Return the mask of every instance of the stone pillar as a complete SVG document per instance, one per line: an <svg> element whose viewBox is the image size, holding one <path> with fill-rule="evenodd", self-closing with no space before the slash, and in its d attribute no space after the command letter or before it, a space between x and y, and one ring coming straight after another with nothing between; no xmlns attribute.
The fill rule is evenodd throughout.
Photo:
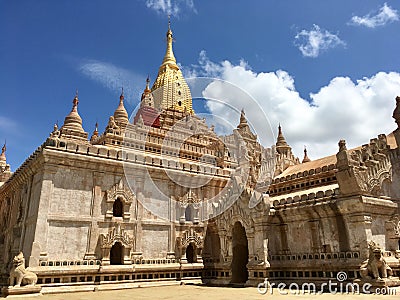
<svg viewBox="0 0 400 300"><path fill-rule="evenodd" d="M100 204L102 199L102 191L100 186L96 185L96 182L93 189L93 192L90 213L92 220L91 224L89 226L87 247L84 259L96 259L95 253L95 249L98 241L99 236L99 232L98 228L97 223L95 220L94 212L96 203ZM94 181L95 183L101 174L102 173L95 173L94 176Z"/></svg>
<svg viewBox="0 0 400 300"><path fill-rule="evenodd" d="M35 182L40 185L41 183L40 194L33 195L33 199L35 207L30 215L35 214L37 215L37 219L34 237L33 241L32 248L27 264L31 267L38 266L40 258L47 259L47 249L44 248L47 244L49 224L47 218L49 211L50 203L52 198L53 190L53 185L54 175L58 170L54 167L46 166L42 174L35 178ZM41 252L37 255L37 250ZM33 245L35 245L35 249L33 249Z"/></svg>
<svg viewBox="0 0 400 300"><path fill-rule="evenodd" d="M286 254L289 253L288 241L287 239L288 229L288 225L286 224L282 224L279 226L281 237L281 250L282 254Z"/></svg>
<svg viewBox="0 0 400 300"><path fill-rule="evenodd" d="M132 264L132 261L130 256L131 250L131 248L129 247L124 246L123 249L123 263L124 265L128 265Z"/></svg>
<svg viewBox="0 0 400 300"><path fill-rule="evenodd" d="M102 265L110 265L110 252L111 248L105 247L107 248L102 248L102 262L101 260Z"/></svg>
<svg viewBox="0 0 400 300"><path fill-rule="evenodd" d="M347 216L345 217L348 229L349 239L349 250L354 251L358 251L365 250L361 253L361 257L368 257L368 248L367 241L372 240L371 220L372 220L370 215L360 215L356 216Z"/></svg>
<svg viewBox="0 0 400 300"><path fill-rule="evenodd" d="M319 232L319 220L311 220L313 221L309 221L310 230L311 234L311 250L314 252L319 252L321 246Z"/></svg>

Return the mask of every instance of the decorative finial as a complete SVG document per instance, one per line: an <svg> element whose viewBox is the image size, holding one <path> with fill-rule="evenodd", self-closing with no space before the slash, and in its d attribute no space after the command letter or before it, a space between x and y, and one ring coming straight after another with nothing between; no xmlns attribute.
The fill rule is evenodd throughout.
<svg viewBox="0 0 400 300"><path fill-rule="evenodd" d="M76 89L76 94L73 100L73 108L76 108L79 102L78 95L78 89Z"/></svg>
<svg viewBox="0 0 400 300"><path fill-rule="evenodd" d="M150 80L148 75L146 81L146 86L144 92L146 94L150 93L151 92L149 84L150 84Z"/></svg>
<svg viewBox="0 0 400 300"><path fill-rule="evenodd" d="M396 99L396 106L392 116L395 120L395 121L398 126L399 129L400 127L400 96L397 96Z"/></svg>
<svg viewBox="0 0 400 300"><path fill-rule="evenodd" d="M343 139L338 142L339 150L340 151L346 151L347 149L346 145L346 141Z"/></svg>
<svg viewBox="0 0 400 300"><path fill-rule="evenodd" d="M308 162L311 161L307 154L307 149L305 145L304 148L304 157L302 161L302 163Z"/></svg>
<svg viewBox="0 0 400 300"><path fill-rule="evenodd" d="M171 17L169 13L168 16L168 30L171 30Z"/></svg>
<svg viewBox="0 0 400 300"><path fill-rule="evenodd" d="M0 155L0 161L1 161L5 162L6 160L5 151L6 153L6 142L5 140L3 147L2 146L2 151Z"/></svg>
<svg viewBox="0 0 400 300"><path fill-rule="evenodd" d="M121 91L120 100L120 104L123 102L124 98L124 89L122 86Z"/></svg>
<svg viewBox="0 0 400 300"><path fill-rule="evenodd" d="M96 120L95 126L95 130L94 130L90 139L90 141L94 141L98 136L98 123Z"/></svg>
<svg viewBox="0 0 400 300"><path fill-rule="evenodd" d="M167 42L167 46L166 53L163 60L162 66L167 64L172 65L176 65L176 60L173 53L172 46L173 40L174 42L172 31L170 27L170 16L169 18L168 25L168 29L166 35Z"/></svg>

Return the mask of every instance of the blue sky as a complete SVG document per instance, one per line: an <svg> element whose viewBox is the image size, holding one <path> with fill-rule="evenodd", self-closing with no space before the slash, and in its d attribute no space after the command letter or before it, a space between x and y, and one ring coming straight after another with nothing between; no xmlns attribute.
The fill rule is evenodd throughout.
<svg viewBox="0 0 400 300"><path fill-rule="evenodd" d="M165 34L167 27L167 15L171 14L175 41L174 52L185 74L216 77L230 82L247 91L265 112L273 129L281 122L287 140L293 147L296 155L302 157L302 148L306 144L311 158L337 153L337 140L344 137L352 147L365 142L379 133L388 133L396 127L391 118L396 95L400 95L400 27L399 16L400 4L396 1L287 1L198 1L194 0L82 1L0 1L0 92L1 96L0 125L0 143L7 139L7 158L13 171L45 140L57 120L61 127L65 116L70 112L75 90L79 90L79 112L83 120L84 129L91 134L97 120L101 131L117 106L121 86L124 86L128 111L132 111L139 102L139 93L144 88L147 75L154 80L165 51ZM250 120L253 115L254 106L227 90L226 95L236 106L245 108ZM229 114L212 105L206 105L206 110L236 122L237 115ZM259 135L270 126L254 118L253 122ZM203 96L216 97L217 92L210 87L203 92ZM271 141L263 140L265 147Z"/></svg>

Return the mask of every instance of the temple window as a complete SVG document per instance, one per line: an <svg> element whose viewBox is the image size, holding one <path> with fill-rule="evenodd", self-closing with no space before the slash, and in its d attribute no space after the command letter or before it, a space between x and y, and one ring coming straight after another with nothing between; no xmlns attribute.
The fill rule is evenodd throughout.
<svg viewBox="0 0 400 300"><path fill-rule="evenodd" d="M122 217L123 215L123 204L120 198L118 198L114 201L113 208L113 216L116 217Z"/></svg>
<svg viewBox="0 0 400 300"><path fill-rule="evenodd" d="M193 219L192 213L192 209L191 205L188 205L185 210L185 220L188 221L192 221Z"/></svg>

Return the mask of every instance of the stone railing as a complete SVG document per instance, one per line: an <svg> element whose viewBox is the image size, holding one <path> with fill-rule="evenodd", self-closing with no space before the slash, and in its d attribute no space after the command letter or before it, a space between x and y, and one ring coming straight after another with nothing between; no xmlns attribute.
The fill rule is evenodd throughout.
<svg viewBox="0 0 400 300"><path fill-rule="evenodd" d="M297 195L293 197L282 198L278 200L273 200L273 208L278 209L283 208L294 207L292 206L311 205L317 202L322 202L325 200L329 200L339 195L339 188L330 189L323 191L319 191L315 193L314 192L307 194Z"/></svg>
<svg viewBox="0 0 400 300"><path fill-rule="evenodd" d="M304 178L307 178L312 175L316 175L330 171L332 171L336 169L336 165L334 164L330 164L325 166L314 168L293 174L282 177L275 178L272 182L272 184L280 183L292 180Z"/></svg>
<svg viewBox="0 0 400 300"><path fill-rule="evenodd" d="M360 252L358 251L349 251L347 252L332 252L324 253L326 252L312 253L307 253L289 254L275 255L271 255L269 259L272 261L291 261L314 260L332 260L355 259L359 259L360 257Z"/></svg>
<svg viewBox="0 0 400 300"><path fill-rule="evenodd" d="M65 142L67 143L51 146L45 146L49 149L57 149L58 151L62 151L79 154L83 155L115 160L131 163L146 165L166 169L171 169L207 175L219 176L226 177L230 176L231 171L219 168L213 165L198 165L198 163L189 161L182 163L177 162L175 157L168 157L156 155L146 155L142 152L128 151L113 149L109 149L102 147L84 144L78 144L71 142Z"/></svg>

